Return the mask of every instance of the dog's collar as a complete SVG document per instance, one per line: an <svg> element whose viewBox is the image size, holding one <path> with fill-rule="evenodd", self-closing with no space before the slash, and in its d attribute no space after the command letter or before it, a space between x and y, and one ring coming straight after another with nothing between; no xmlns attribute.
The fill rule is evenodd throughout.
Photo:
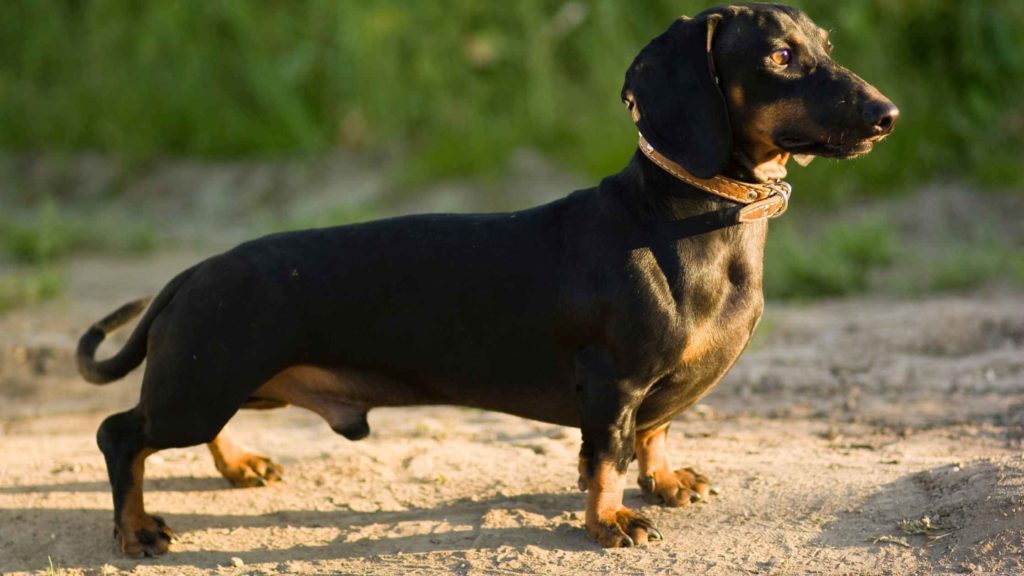
<svg viewBox="0 0 1024 576"><path fill-rule="evenodd" d="M639 148L644 155L663 170L680 180L698 189L743 205L735 214L736 223L748 223L781 216L787 209L792 187L785 180L761 184L748 183L717 175L709 179L699 178L691 174L678 164L669 159L655 149L641 134L639 138Z"/></svg>

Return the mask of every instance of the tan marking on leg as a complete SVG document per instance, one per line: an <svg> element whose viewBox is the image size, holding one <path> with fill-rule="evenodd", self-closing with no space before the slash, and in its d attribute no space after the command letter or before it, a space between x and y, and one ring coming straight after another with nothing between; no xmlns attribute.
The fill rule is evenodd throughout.
<svg viewBox="0 0 1024 576"><path fill-rule="evenodd" d="M254 487L276 482L282 479L283 471L281 467L264 456L247 451L237 446L223 430L213 441L207 444L217 469L231 484L237 487Z"/></svg>
<svg viewBox="0 0 1024 576"><path fill-rule="evenodd" d="M145 459L157 451L152 449L144 449L133 459L131 467L131 485L120 505L120 513L115 522L115 538L122 553L130 557L153 556L167 552L173 533L159 517L149 515L145 512L143 498L144 467Z"/></svg>
<svg viewBox="0 0 1024 576"><path fill-rule="evenodd" d="M617 471L612 463L606 461L598 463L594 476L588 480L588 500L586 512L586 522L588 526L594 525L599 521L613 521L615 514L622 505L622 501L625 484L625 475Z"/></svg>
<svg viewBox="0 0 1024 576"><path fill-rule="evenodd" d="M140 518L146 516L143 499L143 484L145 465L145 459L156 451L151 449L145 449L134 458L131 465L132 483L121 504L121 524L126 526L131 525L141 524Z"/></svg>
<svg viewBox="0 0 1024 576"><path fill-rule="evenodd" d="M639 469L639 475L641 479L652 475L661 470L668 468L668 463L666 451L667 443L667 431L670 424L665 424L658 427L643 431L638 431L636 434L634 447Z"/></svg>
<svg viewBox="0 0 1024 576"><path fill-rule="evenodd" d="M637 432L634 447L639 469L638 484L646 494L659 498L665 505L675 507L684 506L700 500L707 499L712 489L709 479L690 468L672 470L667 453L667 434L669 425L665 424L645 431Z"/></svg>
<svg viewBox="0 0 1024 576"><path fill-rule="evenodd" d="M588 479L587 484L588 495L585 522L588 533L603 547L626 547L645 543L650 539L661 539L661 535L647 518L622 505L622 501L625 484L625 474L617 470L611 461L599 461L595 468L593 476ZM581 457L581 469L585 468Z"/></svg>

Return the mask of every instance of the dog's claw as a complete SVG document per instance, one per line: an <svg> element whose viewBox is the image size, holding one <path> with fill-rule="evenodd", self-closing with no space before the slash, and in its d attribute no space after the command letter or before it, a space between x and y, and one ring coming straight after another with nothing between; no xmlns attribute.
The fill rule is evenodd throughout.
<svg viewBox="0 0 1024 576"><path fill-rule="evenodd" d="M169 545L174 539L174 533L160 516L143 516L135 519L140 523L134 526L126 525L122 528L116 525L113 534L116 547L124 556L133 558L152 557L164 554L168 551Z"/></svg>
<svg viewBox="0 0 1024 576"><path fill-rule="evenodd" d="M714 485L709 488L709 493L712 495L719 495L721 492L720 486Z"/></svg>
<svg viewBox="0 0 1024 576"><path fill-rule="evenodd" d="M283 468L267 458L256 454L245 454L244 456L228 462L219 463L218 468L229 483L236 487L264 487L283 480Z"/></svg>
<svg viewBox="0 0 1024 576"><path fill-rule="evenodd" d="M587 523L587 529L589 533L603 548L621 548L642 546L651 540L662 540L662 535L653 526L652 522L645 516L625 507L620 507L618 511L612 515L607 515L596 523Z"/></svg>
<svg viewBox="0 0 1024 576"><path fill-rule="evenodd" d="M655 491L656 483L654 475L650 475L645 477L640 478L638 482L642 490L646 493L652 493Z"/></svg>
<svg viewBox="0 0 1024 576"><path fill-rule="evenodd" d="M708 478L696 472L691 468L684 468L673 471L656 470L651 475L638 477L637 481L644 494L649 497L648 501L660 501L663 505L671 507L683 507L697 502L708 501L710 495L716 493L712 490Z"/></svg>

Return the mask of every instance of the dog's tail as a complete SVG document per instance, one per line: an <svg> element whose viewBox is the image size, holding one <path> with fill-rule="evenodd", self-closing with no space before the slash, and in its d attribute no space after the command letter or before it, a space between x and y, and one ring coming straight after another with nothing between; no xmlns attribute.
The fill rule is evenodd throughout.
<svg viewBox="0 0 1024 576"><path fill-rule="evenodd" d="M148 332L154 319L171 299L185 279L190 275L191 268L175 277L155 298L147 297L127 303L92 325L79 340L76 355L78 371L86 381L96 384L106 384L119 379L143 362L147 352ZM95 354L100 344L111 334L146 310L148 305L148 310L135 329L122 349L110 358L96 361Z"/></svg>

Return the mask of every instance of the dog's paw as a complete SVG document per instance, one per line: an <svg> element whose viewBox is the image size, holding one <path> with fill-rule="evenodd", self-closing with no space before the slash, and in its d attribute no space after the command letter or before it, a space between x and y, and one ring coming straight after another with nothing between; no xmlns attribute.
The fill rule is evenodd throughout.
<svg viewBox="0 0 1024 576"><path fill-rule="evenodd" d="M656 541L664 539L648 518L626 507L621 507L612 513L605 515L592 523L588 523L587 530L590 536L604 548L627 547L645 544L649 541Z"/></svg>
<svg viewBox="0 0 1024 576"><path fill-rule="evenodd" d="M168 551L170 543L174 535L161 517L143 514L131 519L123 521L114 527L114 536L115 544L120 552L125 556L134 558L151 557L164 554Z"/></svg>
<svg viewBox="0 0 1024 576"><path fill-rule="evenodd" d="M667 470L644 477L638 478L638 483L645 495L650 497L669 507L679 507L702 501L706 501L710 495L718 493L718 489L712 485L710 479L690 468L682 468L674 471Z"/></svg>
<svg viewBox="0 0 1024 576"><path fill-rule="evenodd" d="M283 468L268 458L254 453L244 453L238 457L217 466L219 470L225 479L235 487L260 487L283 480Z"/></svg>

